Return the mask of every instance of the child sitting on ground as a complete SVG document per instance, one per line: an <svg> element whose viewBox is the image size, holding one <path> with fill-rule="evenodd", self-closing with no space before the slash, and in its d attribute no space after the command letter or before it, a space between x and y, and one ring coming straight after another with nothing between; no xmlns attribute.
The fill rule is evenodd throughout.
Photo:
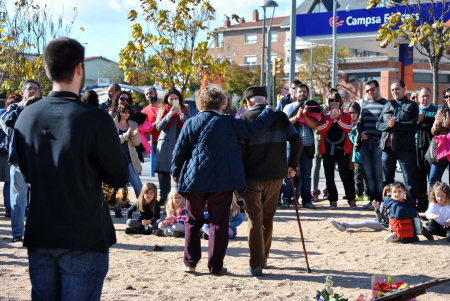
<svg viewBox="0 0 450 301"><path fill-rule="evenodd" d="M155 235L160 236L166 236L183 237L185 232L185 227L184 223L187 219L186 214L186 210L185 201L184 197L179 194L175 188L172 188L171 192L169 193L166 208L167 216L164 221L160 221L158 227L160 228L154 232Z"/></svg>
<svg viewBox="0 0 450 301"><path fill-rule="evenodd" d="M434 240L433 235L437 235L442 237L446 237L447 242L450 242L450 186L445 183L436 182L436 183L432 188L430 194L429 201L430 201L428 209L426 212L426 216L429 221L426 225L426 228L423 229L423 235L429 240Z"/></svg>
<svg viewBox="0 0 450 301"><path fill-rule="evenodd" d="M237 199L235 195L233 193L233 198L230 210L229 229L229 238L232 239L236 237L237 233L237 228L243 221L242 215L239 213L240 209L239 205L237 203ZM205 223L202 228L201 230L202 234L202 238L203 238L208 241L209 237L209 224ZM207 211L205 213L205 219L207 219L206 215ZM209 213L208 216L209 218Z"/></svg>
<svg viewBox="0 0 450 301"><path fill-rule="evenodd" d="M384 241L393 242L410 243L419 241L414 224L413 218L417 217L417 212L410 200L406 199L406 189L404 184L399 182L394 182L391 186L391 195L386 197L384 203L386 210L390 210L389 219L390 228L394 233L390 234Z"/></svg>
<svg viewBox="0 0 450 301"><path fill-rule="evenodd" d="M365 228L365 227L376 230L384 230L389 231L389 215L385 208L383 203L380 203L375 200L373 200L372 204L375 208L376 216L377 220L364 220L356 222L346 223L334 220L331 221L331 224L340 231L344 231L348 228ZM390 184L384 186L382 196L384 200L390 192Z"/></svg>
<svg viewBox="0 0 450 301"><path fill-rule="evenodd" d="M160 207L159 203L157 199L158 194L156 185L152 183L145 183L142 189L137 202L132 205L127 211L127 224L128 228L126 228L125 233L128 234L150 234L159 228L157 222L160 218ZM132 219L132 214L139 209L140 214L137 220Z"/></svg>

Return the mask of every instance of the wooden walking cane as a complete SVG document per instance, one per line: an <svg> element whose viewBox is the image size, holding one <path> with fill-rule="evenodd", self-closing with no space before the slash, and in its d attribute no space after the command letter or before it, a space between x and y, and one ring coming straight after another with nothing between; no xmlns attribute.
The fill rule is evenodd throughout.
<svg viewBox="0 0 450 301"><path fill-rule="evenodd" d="M295 192L293 181L293 179L289 174L289 176L291 183L292 190L294 198L294 201L297 219L301 237L303 249L304 254L308 273L311 273L311 269L310 269L307 256L304 239L302 229L299 215L298 211L297 198Z"/></svg>

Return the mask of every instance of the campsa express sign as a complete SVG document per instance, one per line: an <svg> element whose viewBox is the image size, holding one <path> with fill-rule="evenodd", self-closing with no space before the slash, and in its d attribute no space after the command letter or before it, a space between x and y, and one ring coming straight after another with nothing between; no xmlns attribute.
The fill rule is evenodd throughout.
<svg viewBox="0 0 450 301"><path fill-rule="evenodd" d="M390 15L398 11L394 8L386 8L376 8L369 10L364 9L347 11L338 11L336 25L338 34L365 32L371 32L378 31L381 24L385 23ZM333 21L333 12L327 12L325 13L318 13L297 15L296 26L296 35L300 37L305 36L328 35L332 35ZM414 17L418 22L420 17L418 12L414 11L409 12L404 6L397 6L398 10L407 18ZM439 18L441 14L441 3L435 4L436 17ZM428 18L428 12L430 4L423 4L422 6L424 15ZM449 15L446 20L450 18L450 12Z"/></svg>

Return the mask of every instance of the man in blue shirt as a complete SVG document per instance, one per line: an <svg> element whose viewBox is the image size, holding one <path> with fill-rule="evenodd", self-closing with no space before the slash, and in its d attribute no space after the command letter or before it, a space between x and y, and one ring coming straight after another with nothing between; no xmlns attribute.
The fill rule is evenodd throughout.
<svg viewBox="0 0 450 301"><path fill-rule="evenodd" d="M311 181L312 167L315 150L314 147L314 138L313 131L319 122L312 119L307 115L302 113L308 110L306 105L304 110L299 107L302 102L306 101L309 95L309 87L304 84L299 84L295 93L297 101L284 107L283 111L288 117L290 121L293 125L298 124L298 130L302 139L303 147L299 162L299 171L294 180L295 191L298 201L301 195L303 208L316 209L316 207L312 204L311 185ZM283 185L283 203L280 208L289 208L291 201L292 193L291 184L289 178L286 178ZM298 123L299 119L304 117L307 123Z"/></svg>
<svg viewBox="0 0 450 301"><path fill-rule="evenodd" d="M286 106L292 103L295 103L297 99L295 92L298 86L298 85L302 84L301 81L297 80L294 80L291 84L290 91L291 93L286 95L286 96L281 99L280 100L277 105L276 109L280 111L283 111L285 106Z"/></svg>

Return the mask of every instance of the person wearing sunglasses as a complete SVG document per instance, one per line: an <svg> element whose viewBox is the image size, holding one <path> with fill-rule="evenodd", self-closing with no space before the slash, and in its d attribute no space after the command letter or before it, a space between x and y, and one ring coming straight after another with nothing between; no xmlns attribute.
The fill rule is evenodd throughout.
<svg viewBox="0 0 450 301"><path fill-rule="evenodd" d="M416 177L418 201L417 210L420 212L425 212L428 208L427 180L430 174L430 164L425 159L425 155L429 147L430 142L433 137L431 130L433 123L434 125L435 118L438 108L431 104L432 97L431 90L426 87L421 87L418 91L419 114L417 124L417 131L415 135L416 139Z"/></svg>
<svg viewBox="0 0 450 301"><path fill-rule="evenodd" d="M11 218L10 190L10 167L8 163L9 139L8 135L0 128L0 181L4 183L3 189L3 193L5 212L5 217ZM22 100L22 96L16 93L11 93L7 98L5 102L5 109L0 109L0 116L3 115L10 105L14 103L20 103Z"/></svg>
<svg viewBox="0 0 450 301"><path fill-rule="evenodd" d="M419 92L418 90L414 91L413 91L410 96L410 100L411 100L419 104L418 102L418 98Z"/></svg>
<svg viewBox="0 0 450 301"><path fill-rule="evenodd" d="M335 163L337 163L339 170L339 174L343 184L348 203L351 209L357 209L355 201L355 193L354 180L350 171L350 154L352 153L353 145L350 140L348 135L352 128L352 118L350 114L342 111L342 100L341 96L336 89L331 89L328 93L326 103L330 111L322 117L317 128L317 133L324 136L322 140L319 148L323 158L323 164L330 204L330 209L334 210L337 209L338 193L335 182Z"/></svg>
<svg viewBox="0 0 450 301"><path fill-rule="evenodd" d="M6 112L1 117L0 124L3 130L8 136L9 146L8 157L8 161L10 164L10 196L11 212L12 242L21 242L24 235L25 224L25 219L27 203L28 186L24 179L18 164L17 155L15 144L15 128L17 120L24 110L40 98L40 86L39 82L33 79L29 79L24 82L21 90L23 97L21 102L9 105Z"/></svg>
<svg viewBox="0 0 450 301"><path fill-rule="evenodd" d="M431 133L433 136L442 135L446 135L450 133L450 123L449 108L448 104L450 99L450 87L447 87L443 93L443 105L439 106L438 110L435 116L435 120L431 129ZM430 190L436 182L441 181L444 172L448 165L438 165L432 164L430 170L429 182L428 182Z"/></svg>
<svg viewBox="0 0 450 301"><path fill-rule="evenodd" d="M120 140L122 146L122 150L128 162L129 177L129 181L132 185L137 199L138 199L142 189L142 184L139 175L142 171L142 167L135 147L141 145L141 137L140 137L137 123L132 120L134 113L130 104L124 103L117 108L116 115L114 121ZM122 218L121 207L119 206L114 208L116 218Z"/></svg>
<svg viewBox="0 0 450 301"><path fill-rule="evenodd" d="M419 112L418 104L409 100L406 94L407 89L405 83L401 80L394 80L391 84L391 91L393 99L384 106L382 111L376 124L377 129L383 133L380 142L380 147L382 151L382 156L383 178L384 184L395 183L395 174L397 160L401 167L407 191L407 196L415 205L417 198L417 192L415 170L416 161L415 148L415 135Z"/></svg>
<svg viewBox="0 0 450 301"><path fill-rule="evenodd" d="M382 153L378 143L383 133L376 128L376 123L385 105L388 101L381 97L379 84L377 80L372 80L365 83L365 90L367 99L362 101L361 108L361 113L357 125L358 133L360 133L362 140L362 144L360 152L363 167L366 175L371 198L367 204L363 206L363 209L371 210L375 210L372 204L372 200L382 201L383 179L383 173L381 157Z"/></svg>

